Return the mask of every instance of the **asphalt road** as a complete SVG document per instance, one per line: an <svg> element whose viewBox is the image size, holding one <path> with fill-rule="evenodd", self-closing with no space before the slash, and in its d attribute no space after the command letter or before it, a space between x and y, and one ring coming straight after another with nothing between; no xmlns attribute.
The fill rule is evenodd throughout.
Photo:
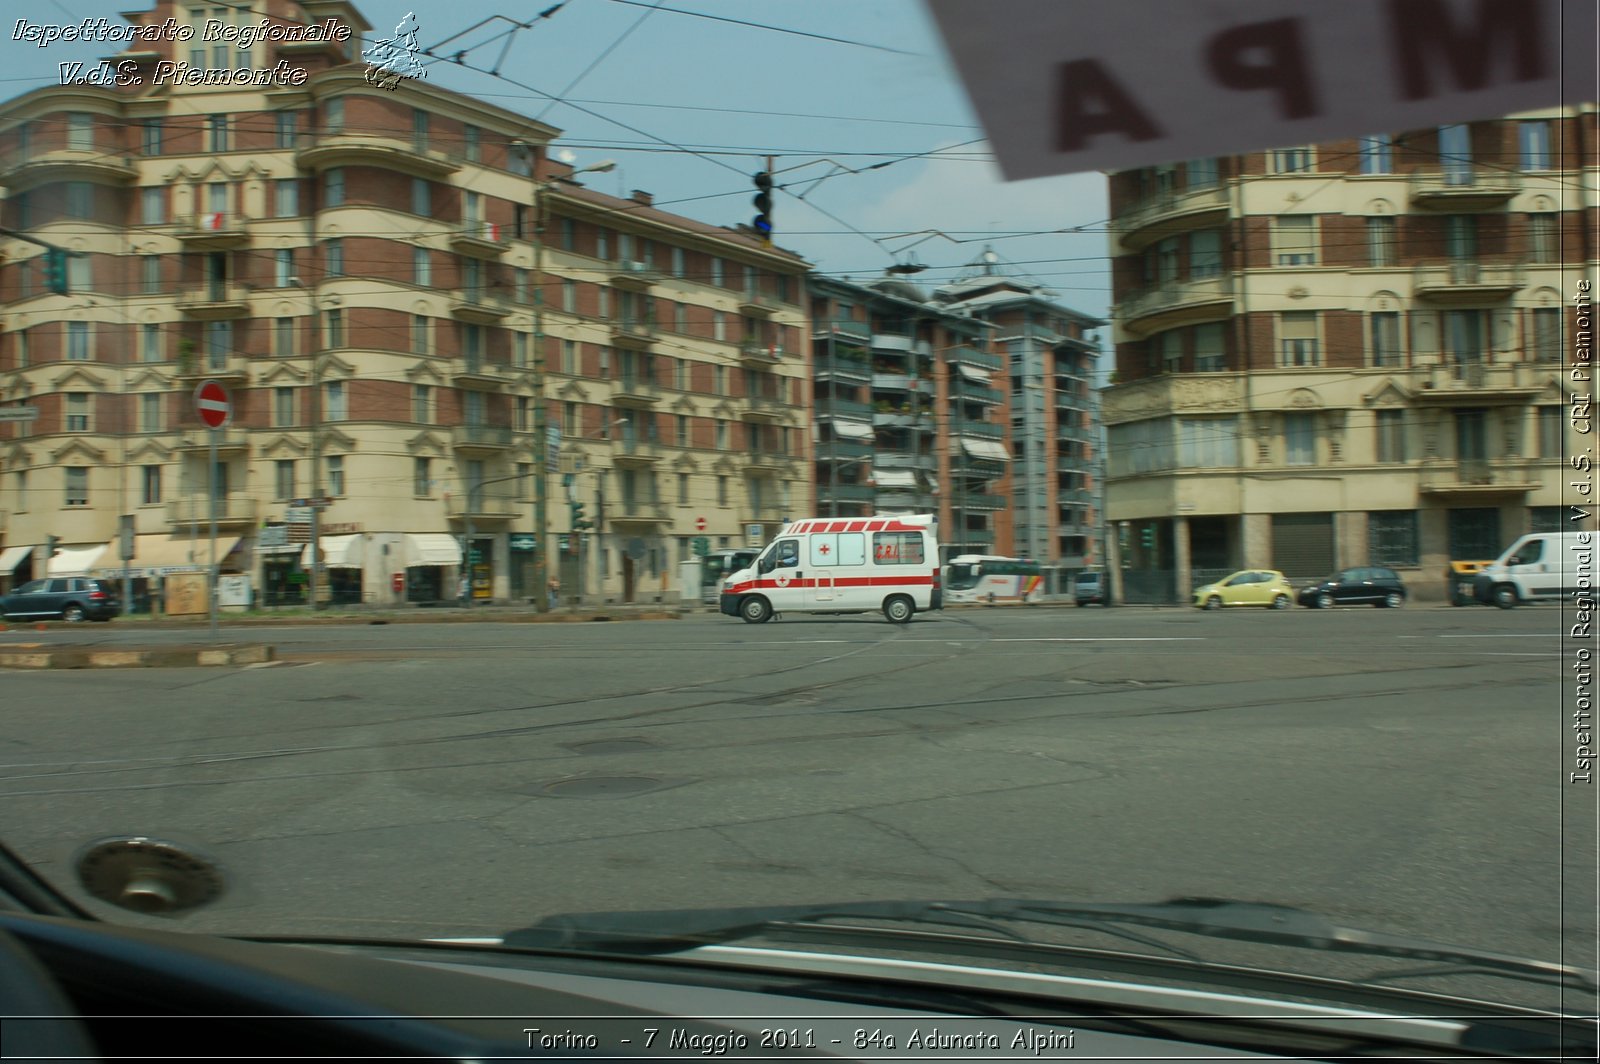
<svg viewBox="0 0 1600 1064"><path fill-rule="evenodd" d="M707 613L668 623L265 626L228 631L226 638L276 643L281 661L242 669L0 673L0 836L51 880L73 888L73 855L89 841L122 833L170 838L213 855L227 872L228 894L178 926L229 933L392 936L496 934L558 912L914 898L1044 897L1085 901L1146 901L1201 895L1304 906L1350 924L1498 951L1594 966L1594 789L1568 785L1574 693L1558 608L1203 612L1189 610L953 609L898 628L877 617L784 620L757 627ZM6 632L5 641L164 641L195 636L111 625ZM1271 962L1305 971L1355 973L1357 961L1272 950ZM1482 992L1550 1004L1549 991L1497 980ZM1223 946L1186 939L1183 946L1219 959ZM96 903L94 912L135 923L149 921Z"/></svg>

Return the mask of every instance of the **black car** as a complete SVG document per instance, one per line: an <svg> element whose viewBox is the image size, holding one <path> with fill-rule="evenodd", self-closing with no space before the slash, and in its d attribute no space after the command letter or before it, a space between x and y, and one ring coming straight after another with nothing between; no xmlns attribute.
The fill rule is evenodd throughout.
<svg viewBox="0 0 1600 1064"><path fill-rule="evenodd" d="M1338 605L1368 604L1380 607L1398 608L1406 602L1407 592L1399 575L1392 569L1368 566L1347 568L1320 582L1302 589L1298 594L1299 605L1320 608L1328 608Z"/></svg>
<svg viewBox="0 0 1600 1064"><path fill-rule="evenodd" d="M58 577L32 581L0 598L0 615L8 619L60 619L71 623L86 620L107 621L121 613L121 604L114 585L108 581L78 577Z"/></svg>

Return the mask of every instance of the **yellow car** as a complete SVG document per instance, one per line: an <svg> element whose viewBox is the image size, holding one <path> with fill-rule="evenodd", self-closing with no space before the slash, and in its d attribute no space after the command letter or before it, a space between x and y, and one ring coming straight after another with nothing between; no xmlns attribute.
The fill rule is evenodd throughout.
<svg viewBox="0 0 1600 1064"><path fill-rule="evenodd" d="M1228 606L1258 606L1276 609L1288 609L1292 603L1293 590L1281 572L1266 570L1243 570L1223 579L1196 589L1193 594L1193 606L1213 610Z"/></svg>

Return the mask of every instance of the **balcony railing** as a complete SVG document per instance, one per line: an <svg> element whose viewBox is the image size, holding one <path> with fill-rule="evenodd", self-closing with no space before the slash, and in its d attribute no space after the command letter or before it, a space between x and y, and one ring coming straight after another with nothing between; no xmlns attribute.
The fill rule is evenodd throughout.
<svg viewBox="0 0 1600 1064"><path fill-rule="evenodd" d="M873 411L873 404L864 401L822 397L814 398L814 413L818 418L837 417L861 421L869 421Z"/></svg>
<svg viewBox="0 0 1600 1064"><path fill-rule="evenodd" d="M324 133L308 138L296 150L295 164L302 168L316 170L348 165L368 166L436 179L446 177L460 169L461 161L443 152L418 147L408 138L372 133L338 131Z"/></svg>
<svg viewBox="0 0 1600 1064"><path fill-rule="evenodd" d="M663 274L652 265L637 260L625 260L614 263L610 275L610 282L615 287L638 292L647 292L663 279Z"/></svg>
<svg viewBox="0 0 1600 1064"><path fill-rule="evenodd" d="M871 335L871 347L875 350L890 352L902 352L909 353L913 350L914 342L913 337L907 334L876 332Z"/></svg>
<svg viewBox="0 0 1600 1064"><path fill-rule="evenodd" d="M657 440L625 437L613 440L612 449L613 461L618 464L626 464L649 465L658 462L662 456L661 444Z"/></svg>
<svg viewBox="0 0 1600 1064"><path fill-rule="evenodd" d="M40 184L62 182L77 179L96 181L130 181L137 177L138 169L131 157L95 149L58 148L44 151L13 151L0 158L0 182L14 195Z"/></svg>
<svg viewBox="0 0 1600 1064"><path fill-rule="evenodd" d="M884 469L916 469L932 471L937 469L938 459L935 455L880 451L874 456L873 463L874 467Z"/></svg>
<svg viewBox="0 0 1600 1064"><path fill-rule="evenodd" d="M175 302L177 309L187 317L205 320L213 320L246 316L250 309L249 300L250 290L243 285L219 283L187 288L180 292Z"/></svg>
<svg viewBox="0 0 1600 1064"><path fill-rule="evenodd" d="M872 373L870 366L865 360L849 359L829 356L822 354L815 358L813 364L816 379L821 380L835 378L862 381L870 380Z"/></svg>
<svg viewBox="0 0 1600 1064"><path fill-rule="evenodd" d="M250 434L248 430L236 427L225 427L214 430L202 427L186 429L176 446L179 450L195 452L209 450L215 437L215 443L219 452L235 452L249 450Z"/></svg>
<svg viewBox="0 0 1600 1064"><path fill-rule="evenodd" d="M612 326L613 341L617 346L638 350L649 350L657 339L658 329L656 320L652 317L628 318L613 319Z"/></svg>
<svg viewBox="0 0 1600 1064"><path fill-rule="evenodd" d="M1454 493L1463 494L1518 494L1536 490L1540 485L1540 479L1535 469L1524 462L1510 462L1468 459L1424 462L1419 473L1419 488L1423 493L1434 494Z"/></svg>
<svg viewBox="0 0 1600 1064"><path fill-rule="evenodd" d="M191 218L180 221L173 234L189 248L199 250L225 250L239 247L248 241L249 235L243 220L239 215L227 212L200 212Z"/></svg>
<svg viewBox="0 0 1600 1064"><path fill-rule="evenodd" d="M510 448L513 441L513 430L508 426L476 424L454 425L451 430L452 440L458 450L496 451Z"/></svg>
<svg viewBox="0 0 1600 1064"><path fill-rule="evenodd" d="M740 346L740 360L748 365L765 366L775 365L783 361L784 356L781 346L766 341L754 340L744 340Z"/></svg>
<svg viewBox="0 0 1600 1064"><path fill-rule="evenodd" d="M1413 272L1413 289L1416 297L1438 303L1470 304L1508 298L1526 285L1525 271L1521 263L1486 263L1473 260L1463 260L1417 266Z"/></svg>
<svg viewBox="0 0 1600 1064"><path fill-rule="evenodd" d="M958 398L976 402L999 405L1004 402L1004 395L999 389L975 383L958 377L951 383L951 394Z"/></svg>
<svg viewBox="0 0 1600 1064"><path fill-rule="evenodd" d="M754 317L769 317L776 313L779 307L778 301L773 297L759 293L746 293L741 299L738 305L738 310L742 315Z"/></svg>
<svg viewBox="0 0 1600 1064"><path fill-rule="evenodd" d="M986 492L961 491L957 489L952 491L950 497L952 505L957 509L992 511L1008 509L1008 499L1003 495Z"/></svg>
<svg viewBox="0 0 1600 1064"><path fill-rule="evenodd" d="M1220 184L1189 189L1164 191L1143 199L1120 213L1112 220L1111 229L1117 233L1124 250L1135 251L1180 232L1216 225L1230 210L1228 189Z"/></svg>
<svg viewBox="0 0 1600 1064"><path fill-rule="evenodd" d="M503 293L480 286L453 289L449 297L449 308L452 316L460 320L482 324L495 324L507 317L512 311L510 303Z"/></svg>
<svg viewBox="0 0 1600 1064"><path fill-rule="evenodd" d="M1433 356L1420 352L1413 352L1419 358L1436 357L1441 361L1420 367L1422 377L1416 397L1417 401L1453 403L1466 399L1487 404L1526 402L1538 393L1552 368L1551 364L1520 362L1491 364L1480 359L1457 359L1449 355Z"/></svg>
<svg viewBox="0 0 1600 1064"><path fill-rule="evenodd" d="M515 371L509 364L492 362L480 357L469 356L452 362L450 368L451 379L457 387L464 387L499 390L513 379Z"/></svg>
<svg viewBox="0 0 1600 1064"><path fill-rule="evenodd" d="M244 354L235 352L218 352L214 353L199 352L180 355L177 362L176 375L180 380L195 380L214 379L225 383L242 381L248 377L248 358Z"/></svg>
<svg viewBox="0 0 1600 1064"><path fill-rule="evenodd" d="M782 419L791 409L790 404L777 396L767 395L754 395L745 397L742 413L745 418L763 421L773 421Z"/></svg>
<svg viewBox="0 0 1600 1064"><path fill-rule="evenodd" d="M817 461L841 461L859 459L874 455L874 445L867 443L844 440L822 441L816 445L815 452Z"/></svg>
<svg viewBox="0 0 1600 1064"><path fill-rule="evenodd" d="M507 249L506 234L500 224L479 220L461 221L450 235L450 246L457 252L481 258L499 258Z"/></svg>
<svg viewBox="0 0 1600 1064"><path fill-rule="evenodd" d="M948 354L948 360L965 364L993 372L997 372L1004 368L1004 359L1001 355L983 351L969 346L960 346L952 349Z"/></svg>
<svg viewBox="0 0 1600 1064"><path fill-rule="evenodd" d="M1500 166L1490 166L1472 163L1448 163L1440 169L1417 171L1409 176L1410 201L1417 206L1455 211L1491 209L1508 203L1521 190L1521 174Z"/></svg>
<svg viewBox="0 0 1600 1064"><path fill-rule="evenodd" d="M211 501L205 494L187 496L171 500L167 503L167 519L170 526L191 526L208 524L211 516ZM216 501L216 514L218 523L232 525L253 524L257 521L258 506L256 498L247 495L230 493L220 496Z"/></svg>
<svg viewBox="0 0 1600 1064"><path fill-rule="evenodd" d="M1140 336L1182 325L1223 317L1231 313L1234 301L1232 276L1223 275L1186 281L1165 283L1135 292L1121 302L1117 309L1126 329Z"/></svg>
<svg viewBox="0 0 1600 1064"><path fill-rule="evenodd" d="M747 454L746 468L753 472L773 473L788 469L795 460L794 456L786 452L767 450L757 450Z"/></svg>
<svg viewBox="0 0 1600 1064"><path fill-rule="evenodd" d="M959 435L977 438L995 440L1000 440L1004 438L1006 429L1002 425L991 423L970 421L961 423L955 430Z"/></svg>
<svg viewBox="0 0 1600 1064"><path fill-rule="evenodd" d="M663 523L669 520L667 507L664 503L647 501L630 498L624 498L620 500L608 502L605 509L606 520L611 523Z"/></svg>
<svg viewBox="0 0 1600 1064"><path fill-rule="evenodd" d="M645 406L657 404L661 397L660 387L653 378L637 374L625 374L615 381L612 397L614 403L632 406Z"/></svg>
<svg viewBox="0 0 1600 1064"><path fill-rule="evenodd" d="M513 519L528 512L528 503L517 498L514 492L498 485L475 488L468 488L451 494L446 502L446 512L451 519L460 520L470 516L474 521L489 521Z"/></svg>

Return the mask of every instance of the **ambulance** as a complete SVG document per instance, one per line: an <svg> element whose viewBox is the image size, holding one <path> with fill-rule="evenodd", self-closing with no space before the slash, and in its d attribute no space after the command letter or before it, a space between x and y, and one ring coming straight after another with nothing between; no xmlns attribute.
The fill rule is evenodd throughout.
<svg viewBox="0 0 1600 1064"><path fill-rule="evenodd" d="M763 550L752 566L728 575L719 596L720 612L757 625L783 613L850 614L881 611L890 623L907 624L917 612L942 609L937 518L933 514L844 518L816 518L792 522Z"/></svg>

